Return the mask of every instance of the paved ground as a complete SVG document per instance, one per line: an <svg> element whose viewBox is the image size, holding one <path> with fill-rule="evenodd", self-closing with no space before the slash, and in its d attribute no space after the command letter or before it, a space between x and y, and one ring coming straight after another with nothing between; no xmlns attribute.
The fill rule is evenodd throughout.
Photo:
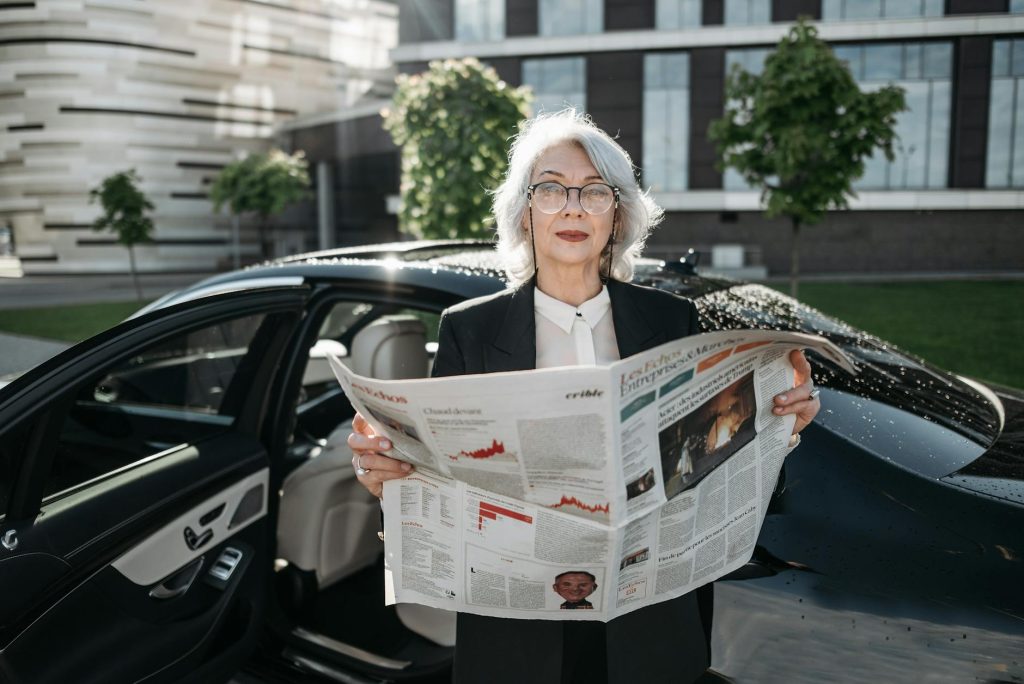
<svg viewBox="0 0 1024 684"><path fill-rule="evenodd" d="M93 275L70 276L28 276L21 278L0 278L0 309L29 308L103 302L136 300L136 293L130 276ZM67 348L67 343L24 336L0 333L0 378L25 371ZM140 281L144 299L151 300L204 278L204 274L164 275L142 275Z"/></svg>
<svg viewBox="0 0 1024 684"><path fill-rule="evenodd" d="M66 343L25 336L0 333L0 378L26 370L50 358L71 345Z"/></svg>
<svg viewBox="0 0 1024 684"><path fill-rule="evenodd" d="M127 275L89 275L55 276L34 275L20 278L0 278L0 309L27 308L98 302L129 301L135 299L136 295L131 277ZM141 276L140 281L144 299L154 299L170 291L175 290L203 279L205 274L183 274L175 275L155 274Z"/></svg>

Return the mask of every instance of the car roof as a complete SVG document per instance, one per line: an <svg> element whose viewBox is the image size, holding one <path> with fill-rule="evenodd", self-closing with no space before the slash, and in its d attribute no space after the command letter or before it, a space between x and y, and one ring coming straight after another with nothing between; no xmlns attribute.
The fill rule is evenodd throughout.
<svg viewBox="0 0 1024 684"><path fill-rule="evenodd" d="M342 279L352 282L383 283L429 289L465 298L487 295L507 287L501 263L493 242L468 240L419 240L340 248L294 255L214 276L160 298L139 311L136 316L158 309L205 296L233 291L295 285ZM638 271L664 271L665 263L659 260L639 259ZM679 275L692 275L692 268L668 269Z"/></svg>

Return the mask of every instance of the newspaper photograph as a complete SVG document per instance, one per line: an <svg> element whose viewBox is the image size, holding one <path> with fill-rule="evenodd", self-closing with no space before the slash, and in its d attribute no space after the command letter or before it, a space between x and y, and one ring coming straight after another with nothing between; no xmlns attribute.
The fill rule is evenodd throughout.
<svg viewBox="0 0 1024 684"><path fill-rule="evenodd" d="M792 349L811 349L852 374L857 371L843 353L823 338L799 333L745 330L710 333L677 340L607 366L577 366L516 372L408 380L379 380L358 376L335 357L328 360L351 403L394 447L392 455L417 467L409 476L383 484L387 603L408 602L481 615L535 619L609 620L641 607L680 596L741 567L750 559L785 457L795 417L773 415L773 397L793 386Z"/></svg>

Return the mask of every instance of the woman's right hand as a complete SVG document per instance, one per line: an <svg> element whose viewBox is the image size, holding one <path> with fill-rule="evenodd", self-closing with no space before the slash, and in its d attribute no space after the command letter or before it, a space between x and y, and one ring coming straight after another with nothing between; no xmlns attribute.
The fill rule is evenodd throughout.
<svg viewBox="0 0 1024 684"><path fill-rule="evenodd" d="M412 465L382 454L390 450L392 446L387 438L377 435L371 425L357 412L352 422L353 432L348 435L347 443L354 454L352 461L359 482L376 497L382 498L383 482L407 476L413 469Z"/></svg>

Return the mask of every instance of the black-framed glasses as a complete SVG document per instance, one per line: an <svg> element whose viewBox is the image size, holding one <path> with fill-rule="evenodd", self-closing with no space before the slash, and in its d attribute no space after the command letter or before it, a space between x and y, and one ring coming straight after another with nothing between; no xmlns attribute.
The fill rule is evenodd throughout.
<svg viewBox="0 0 1024 684"><path fill-rule="evenodd" d="M582 208L591 215L597 215L605 213L614 206L618 207L619 197L619 189L604 183L591 183L581 187L567 187L557 182L545 182L527 186L527 196L533 206L545 214L554 214L559 212L566 206L570 190L576 190L579 194L579 201Z"/></svg>

